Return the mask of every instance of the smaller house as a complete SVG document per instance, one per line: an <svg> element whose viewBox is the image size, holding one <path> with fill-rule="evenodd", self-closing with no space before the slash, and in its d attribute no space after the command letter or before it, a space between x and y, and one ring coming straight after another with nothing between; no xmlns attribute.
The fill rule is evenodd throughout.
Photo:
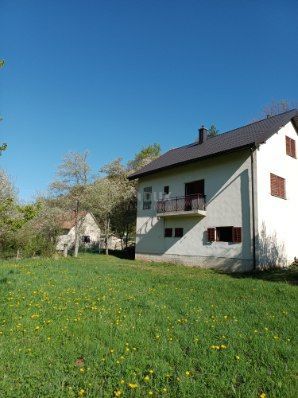
<svg viewBox="0 0 298 398"><path fill-rule="evenodd" d="M101 232L99 227L94 217L91 213L84 211L78 213L77 219L78 221L78 226L80 245L82 247L88 248L95 245L99 245ZM73 248L75 243L75 236L76 214L75 212L67 212L63 218L61 222L61 228L63 233L59 236L57 241L56 250L62 252L66 249L68 250Z"/></svg>

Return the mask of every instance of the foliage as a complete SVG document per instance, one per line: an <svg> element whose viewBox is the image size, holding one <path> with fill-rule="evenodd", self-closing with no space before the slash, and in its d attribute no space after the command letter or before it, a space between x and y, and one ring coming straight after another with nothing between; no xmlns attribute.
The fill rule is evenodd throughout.
<svg viewBox="0 0 298 398"><path fill-rule="evenodd" d="M87 152L81 153L72 152L65 155L61 164L59 165L57 173L57 180L51 184L50 188L56 199L55 205L62 207L66 210L71 211L75 211L77 216L81 210L85 210L84 207L86 190L88 182L90 169L87 159L88 154ZM76 217L75 226L75 239L74 256L78 256L81 221L78 217Z"/></svg>
<svg viewBox="0 0 298 398"><path fill-rule="evenodd" d="M210 270L127 261L101 255L89 255L76 259L47 260L43 259L1 263L0 274L1 323L0 330L1 357L0 368L0 386L2 396L6 398L37 397L146 397L248 397L295 397L296 300L296 287L279 280L286 280L289 271L279 271L280 276L274 281L259 279L266 275L245 276L223 275Z"/></svg>
<svg viewBox="0 0 298 398"><path fill-rule="evenodd" d="M219 133L219 131L214 124L212 124L209 129L208 132L208 136L209 138L217 136Z"/></svg>
<svg viewBox="0 0 298 398"><path fill-rule="evenodd" d="M142 168L161 155L161 149L160 144L155 143L153 144L148 146L144 148L139 152L137 153L132 161L128 162L128 169L131 171L136 171Z"/></svg>

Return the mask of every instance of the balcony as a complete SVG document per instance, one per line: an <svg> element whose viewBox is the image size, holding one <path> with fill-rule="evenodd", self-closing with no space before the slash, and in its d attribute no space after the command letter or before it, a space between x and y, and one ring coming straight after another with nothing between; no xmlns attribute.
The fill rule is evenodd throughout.
<svg viewBox="0 0 298 398"><path fill-rule="evenodd" d="M206 204L205 195L200 194L198 195L191 195L187 196L170 198L161 200L156 203L156 209L158 217L183 216L206 216Z"/></svg>

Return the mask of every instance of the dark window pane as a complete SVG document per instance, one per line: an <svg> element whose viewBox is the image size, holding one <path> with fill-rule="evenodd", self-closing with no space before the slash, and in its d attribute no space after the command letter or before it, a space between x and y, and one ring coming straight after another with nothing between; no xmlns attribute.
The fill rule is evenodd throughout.
<svg viewBox="0 0 298 398"><path fill-rule="evenodd" d="M182 237L183 235L183 228L175 228L175 237Z"/></svg>
<svg viewBox="0 0 298 398"><path fill-rule="evenodd" d="M165 228L164 232L164 236L167 237L172 237L172 228Z"/></svg>
<svg viewBox="0 0 298 398"><path fill-rule="evenodd" d="M233 227L217 227L216 229L216 233L217 241L230 242L234 241L233 240Z"/></svg>

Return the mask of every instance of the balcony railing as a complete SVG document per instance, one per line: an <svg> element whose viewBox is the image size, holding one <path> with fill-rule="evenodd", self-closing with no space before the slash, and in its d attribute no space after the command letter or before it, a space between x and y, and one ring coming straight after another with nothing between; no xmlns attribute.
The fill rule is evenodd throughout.
<svg viewBox="0 0 298 398"><path fill-rule="evenodd" d="M198 194L196 195L191 195L160 200L156 204L157 214L162 214L180 212L197 212L198 210L205 211L206 209L206 204L205 195Z"/></svg>

